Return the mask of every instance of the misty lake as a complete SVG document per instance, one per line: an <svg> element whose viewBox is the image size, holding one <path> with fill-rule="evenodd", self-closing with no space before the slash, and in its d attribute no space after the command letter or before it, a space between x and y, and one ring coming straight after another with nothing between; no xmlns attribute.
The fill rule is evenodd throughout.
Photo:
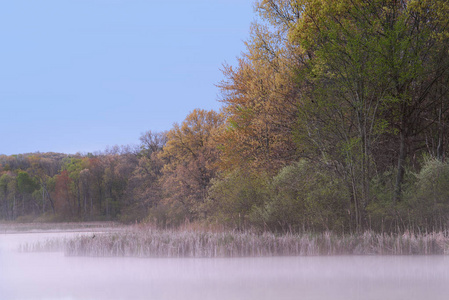
<svg viewBox="0 0 449 300"><path fill-rule="evenodd" d="M88 233L61 232L0 234L0 300L99 299L183 299L243 299L247 300L278 299L382 299L447 299L449 292L449 257L443 256L360 256L233 258L196 259L192 258L181 259L159 258L113 258L67 257L62 253L19 253L17 249L19 244L52 238Z"/></svg>

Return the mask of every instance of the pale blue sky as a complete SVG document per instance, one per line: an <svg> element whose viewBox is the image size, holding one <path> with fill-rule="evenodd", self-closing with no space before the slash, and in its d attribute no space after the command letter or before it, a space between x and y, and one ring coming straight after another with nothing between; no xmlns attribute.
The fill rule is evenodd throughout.
<svg viewBox="0 0 449 300"><path fill-rule="evenodd" d="M220 90L214 85L224 78L220 70L223 63L236 64L236 59L245 48L243 43L249 36L250 23L256 18L252 0L28 0L13 0L0 2L0 154L13 154L50 151L67 153L92 152L114 145L137 144L139 136L147 130L161 131L171 129L173 122L181 122L189 112L196 108L218 110L221 104L217 101Z"/></svg>

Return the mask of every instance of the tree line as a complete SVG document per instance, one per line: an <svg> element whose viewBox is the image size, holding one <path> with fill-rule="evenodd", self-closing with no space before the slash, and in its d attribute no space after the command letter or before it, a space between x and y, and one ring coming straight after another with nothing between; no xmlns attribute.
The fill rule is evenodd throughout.
<svg viewBox="0 0 449 300"><path fill-rule="evenodd" d="M370 229L377 231L423 231L447 229L449 218L449 166L446 162L449 112L449 3L441 0L339 0L259 0L254 3L260 19L252 25L246 51L239 57L237 66L223 66L224 79L220 84L222 108L219 112L196 109L167 132L148 132L142 135L138 147L118 147L93 155L73 155L41 153L0 157L0 218L14 220L36 217L62 219L116 219L129 222L148 220L162 227L175 227L188 222L206 222L240 229L249 228L277 231L323 231L352 232Z"/></svg>

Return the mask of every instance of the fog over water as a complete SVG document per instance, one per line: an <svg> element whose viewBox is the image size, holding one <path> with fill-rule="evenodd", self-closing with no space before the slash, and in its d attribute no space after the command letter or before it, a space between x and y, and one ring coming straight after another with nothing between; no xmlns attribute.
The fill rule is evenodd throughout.
<svg viewBox="0 0 449 300"><path fill-rule="evenodd" d="M31 234L0 234L0 300L19 299L158 299L193 299L197 300L206 299L345 299L448 299L449 291L449 257L443 256L344 256L322 257L295 257L194 259L109 258L64 257L64 253L18 253L17 248L20 243L29 242L60 236L70 236L78 233L35 233Z"/></svg>

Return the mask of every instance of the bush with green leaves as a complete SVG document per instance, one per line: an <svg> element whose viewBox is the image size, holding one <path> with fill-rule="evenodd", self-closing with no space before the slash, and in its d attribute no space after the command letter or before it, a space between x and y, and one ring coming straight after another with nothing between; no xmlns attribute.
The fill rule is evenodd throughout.
<svg viewBox="0 0 449 300"><path fill-rule="evenodd" d="M302 160L284 168L273 179L271 185L272 197L263 205L254 210L251 215L251 219L255 225L262 226L266 229L281 231L305 231L309 230L318 231L333 230L337 232L345 231L347 229L349 220L349 194L343 181L330 168L325 165L316 165L310 161L306 160Z"/></svg>
<svg viewBox="0 0 449 300"><path fill-rule="evenodd" d="M411 221L416 229L439 230L447 229L449 220L449 163L441 161L437 159L426 159L425 163L418 174L416 174L416 183L411 189L407 201L411 211L410 215Z"/></svg>
<svg viewBox="0 0 449 300"><path fill-rule="evenodd" d="M224 178L218 179L214 179L212 185L209 190L207 203L209 214L209 220L215 220L218 222L234 228L243 229L249 225L249 216L253 210L260 206L268 200L270 194L268 177L263 174L255 174L242 170L235 170Z"/></svg>
<svg viewBox="0 0 449 300"><path fill-rule="evenodd" d="M403 195L398 201L394 201L394 183L396 171L394 170L384 173L376 177L372 181L371 190L373 199L368 207L371 229L380 232L399 232L410 231L414 232L427 231L434 231L447 230L449 223L449 164L440 160L432 158L425 158L421 168L418 173L414 173L409 170L406 171L403 187Z"/></svg>
<svg viewBox="0 0 449 300"><path fill-rule="evenodd" d="M396 202L394 201L395 193L395 181L397 173L397 168L393 168L373 177L370 183L370 192L371 200L367 207L367 211L369 220L369 229L378 232L393 232L405 230L404 225L400 222L401 216L407 214L407 200ZM403 199L407 198L406 194L410 192L410 186L412 186L415 179L412 173L406 169L403 187Z"/></svg>

